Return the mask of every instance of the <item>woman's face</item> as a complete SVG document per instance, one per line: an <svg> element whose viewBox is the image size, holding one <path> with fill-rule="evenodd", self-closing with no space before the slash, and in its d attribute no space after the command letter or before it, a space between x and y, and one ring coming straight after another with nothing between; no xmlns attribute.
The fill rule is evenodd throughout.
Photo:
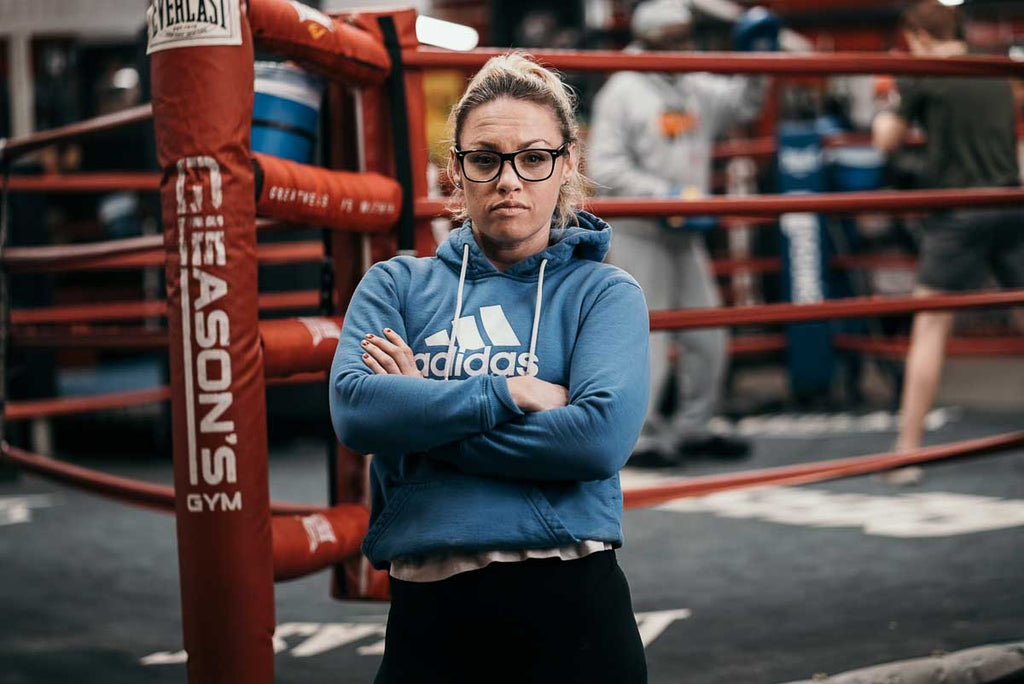
<svg viewBox="0 0 1024 684"><path fill-rule="evenodd" d="M571 177L576 152L570 147L569 152L554 159L554 171L548 179L536 182L524 181L516 173L509 162L502 163L498 177L488 182L472 182L463 176L462 169L452 152L452 164L456 178L463 189L466 210L481 241L502 251L511 250L536 242L542 250L547 244L552 216L555 209L561 184ZM484 150L502 153L510 153L530 148L558 149L565 142L555 114L548 106L506 97L476 107L466 116L458 143L459 150ZM526 166L533 158L520 163L519 172L529 173Z"/></svg>

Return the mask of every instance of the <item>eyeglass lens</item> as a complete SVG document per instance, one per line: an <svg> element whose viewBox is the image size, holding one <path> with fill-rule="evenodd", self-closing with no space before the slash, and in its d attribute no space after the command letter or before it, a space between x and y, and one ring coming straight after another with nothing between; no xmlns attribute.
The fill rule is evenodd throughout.
<svg viewBox="0 0 1024 684"><path fill-rule="evenodd" d="M516 172L523 180L532 181L546 180L553 172L555 158L550 152L543 150L524 150L517 153L513 159L513 167ZM473 151L465 155L463 159L463 170L469 180L480 182L492 180L499 175L502 162L499 154L486 151Z"/></svg>

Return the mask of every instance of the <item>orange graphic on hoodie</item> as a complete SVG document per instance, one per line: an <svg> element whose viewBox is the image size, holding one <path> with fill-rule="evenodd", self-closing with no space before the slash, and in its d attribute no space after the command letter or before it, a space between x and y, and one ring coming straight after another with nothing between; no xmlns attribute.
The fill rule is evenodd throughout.
<svg viewBox="0 0 1024 684"><path fill-rule="evenodd" d="M695 129L698 123L697 116L688 111L666 111L661 113L659 121L662 134L666 137L673 139Z"/></svg>

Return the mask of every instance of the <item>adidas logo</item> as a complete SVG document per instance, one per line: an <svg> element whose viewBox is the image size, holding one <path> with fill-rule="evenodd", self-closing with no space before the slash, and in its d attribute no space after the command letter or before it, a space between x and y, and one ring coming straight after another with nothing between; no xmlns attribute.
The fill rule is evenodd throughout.
<svg viewBox="0 0 1024 684"><path fill-rule="evenodd" d="M522 348L522 343L512 328L500 305L481 307L477 315L462 316L455 324L456 347L452 369L448 378L468 377L485 374L508 376L537 374L539 359L527 352L509 351L494 351L495 347ZM442 351L413 354L417 367L425 377L444 378L448 361L447 352L450 341L448 330L441 330L427 337L424 342L427 347L440 348ZM484 334L489 342L485 341Z"/></svg>

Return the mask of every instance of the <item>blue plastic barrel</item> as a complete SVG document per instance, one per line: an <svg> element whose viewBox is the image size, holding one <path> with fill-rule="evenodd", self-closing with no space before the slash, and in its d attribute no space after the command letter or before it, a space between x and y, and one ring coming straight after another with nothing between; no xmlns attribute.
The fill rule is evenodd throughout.
<svg viewBox="0 0 1024 684"><path fill-rule="evenodd" d="M832 188L837 191L865 191L876 190L882 187L885 161L883 155L873 147L867 146L849 146L831 149L827 152L830 162L832 181Z"/></svg>
<svg viewBox="0 0 1024 684"><path fill-rule="evenodd" d="M321 80L291 64L256 61L255 66L255 95L254 99L251 144L252 150L303 163L312 163L319 123L320 105L324 86Z"/></svg>

